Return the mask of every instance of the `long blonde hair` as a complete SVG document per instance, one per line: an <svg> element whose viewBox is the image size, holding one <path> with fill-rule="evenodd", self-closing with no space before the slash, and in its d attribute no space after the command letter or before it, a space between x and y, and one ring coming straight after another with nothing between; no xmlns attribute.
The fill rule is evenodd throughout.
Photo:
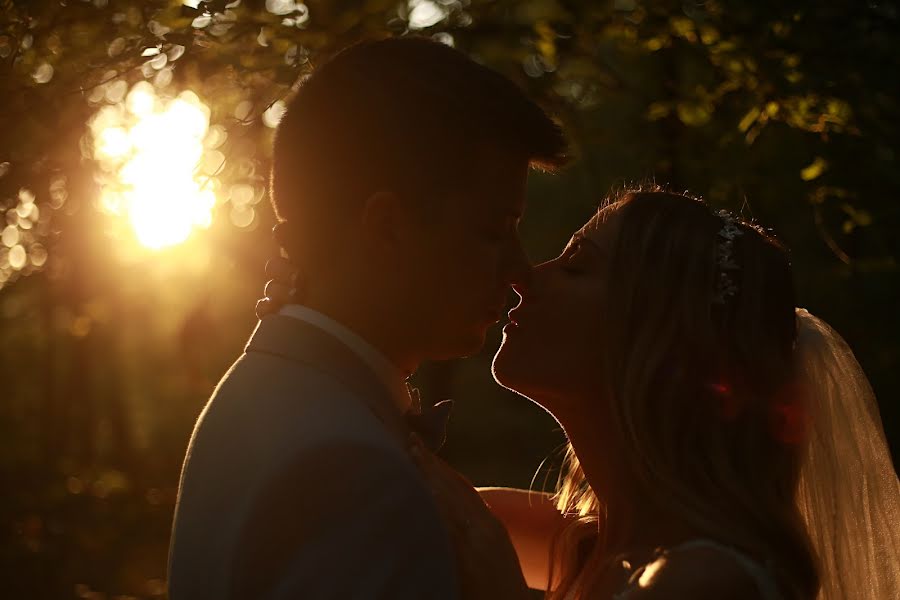
<svg viewBox="0 0 900 600"><path fill-rule="evenodd" d="M737 219L742 234L733 240L733 254L740 268L727 274L738 290L721 305L714 301L723 219L698 200L684 195L655 190L626 192L610 201L619 218L609 266L609 284L601 309L612 316L599 341L605 348L599 370L611 421L605 429L616 433L622 454L617 459L639 495L662 499L665 510L703 534L761 560L771 559L780 588L788 598L812 600L819 586L813 551L794 501L802 447L803 393L796 387L792 350L796 334L794 293L788 252L765 231ZM547 598L584 597L614 558L609 555L615 523L604 523L605 501L592 491L570 444L556 494L559 510L580 517L554 543L557 585Z"/></svg>

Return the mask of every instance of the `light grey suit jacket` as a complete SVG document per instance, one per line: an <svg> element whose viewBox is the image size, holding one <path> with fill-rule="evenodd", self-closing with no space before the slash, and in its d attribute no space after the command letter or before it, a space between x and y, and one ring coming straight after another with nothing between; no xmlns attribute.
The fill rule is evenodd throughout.
<svg viewBox="0 0 900 600"><path fill-rule="evenodd" d="M451 542L424 481L405 449L405 425L390 404L389 392L364 362L335 338L315 326L287 316L275 315L262 319L243 354L222 379L199 418L190 442L182 471L169 554L169 592L171 600L234 599L455 599L460 596Z"/></svg>

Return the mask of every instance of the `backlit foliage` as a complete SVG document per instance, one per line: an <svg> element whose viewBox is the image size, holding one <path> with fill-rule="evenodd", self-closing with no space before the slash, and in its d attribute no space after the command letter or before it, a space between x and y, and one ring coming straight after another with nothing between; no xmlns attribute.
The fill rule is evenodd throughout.
<svg viewBox="0 0 900 600"><path fill-rule="evenodd" d="M357 39L410 34L432 36L503 72L545 105L565 126L579 161L557 178L535 177L522 233L534 259L552 255L612 186L649 179L697 192L714 204L742 211L773 227L793 249L801 303L817 310L850 340L883 400L898 395L898 270L900 111L896 73L900 71L900 8L896 1L609 0L576 2L555 0L0 0L0 386L2 518L4 596L35 598L163 597L168 526L186 437L213 384L240 350L253 323L252 304L262 289L264 261L274 249L269 232L274 220L266 194L272 135L292 86L329 54ZM551 435L521 436L519 419L550 431L553 425L509 408L513 401L489 382L488 353L433 378L461 399L498 396L467 418L463 402L456 422L466 442L448 446L449 456L468 472L526 486L535 465L559 440ZM897 407L882 409L889 436L897 440Z"/></svg>

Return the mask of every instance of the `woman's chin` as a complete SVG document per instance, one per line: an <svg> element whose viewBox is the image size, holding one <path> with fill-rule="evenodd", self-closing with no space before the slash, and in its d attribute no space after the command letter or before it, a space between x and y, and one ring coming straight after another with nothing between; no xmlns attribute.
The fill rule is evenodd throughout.
<svg viewBox="0 0 900 600"><path fill-rule="evenodd" d="M556 378L548 376L555 371L546 362L547 356L543 354L544 347L536 347L518 335L516 330L510 331L505 328L502 342L493 359L492 366L492 374L496 382L501 386L536 403L553 415L552 407L562 388Z"/></svg>
<svg viewBox="0 0 900 600"><path fill-rule="evenodd" d="M524 393L524 385L523 374L527 373L528 361L524 359L517 350L515 343L510 341L506 328L504 328L504 336L500 346L493 359L492 366L492 373L495 380L498 384L506 388L519 393Z"/></svg>

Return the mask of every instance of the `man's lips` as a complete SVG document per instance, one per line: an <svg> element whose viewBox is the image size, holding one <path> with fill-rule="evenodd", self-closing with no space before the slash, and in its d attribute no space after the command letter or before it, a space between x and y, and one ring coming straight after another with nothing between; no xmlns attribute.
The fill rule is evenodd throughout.
<svg viewBox="0 0 900 600"><path fill-rule="evenodd" d="M488 313L488 318L491 323L498 323L501 319L502 311L498 310L489 310Z"/></svg>
<svg viewBox="0 0 900 600"><path fill-rule="evenodd" d="M487 311L487 315L491 322L495 324L499 322L503 319L504 312L507 305L507 303L505 300L499 302L492 307Z"/></svg>

